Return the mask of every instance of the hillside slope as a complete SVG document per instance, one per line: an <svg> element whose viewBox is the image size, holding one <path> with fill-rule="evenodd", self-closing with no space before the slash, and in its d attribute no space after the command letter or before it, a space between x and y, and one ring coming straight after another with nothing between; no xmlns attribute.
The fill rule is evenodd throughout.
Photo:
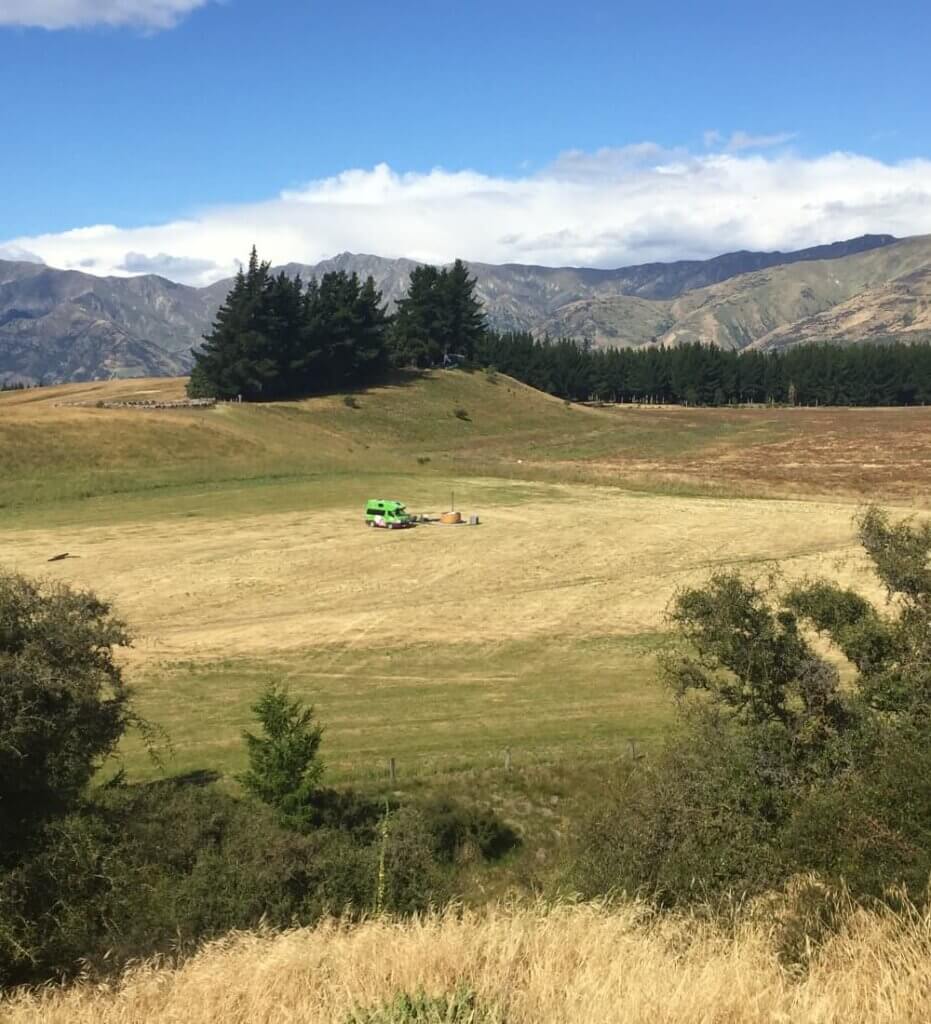
<svg viewBox="0 0 931 1024"><path fill-rule="evenodd" d="M824 260L837 260L896 243L890 235L868 235L854 239L792 252L735 252L705 260L658 263L612 269L564 267L558 268L516 264L496 265L474 262L468 264L477 281L476 290L485 307L491 325L500 330L531 330L541 333L547 329L548 317L558 321L561 312L591 302L616 303L619 309L629 305L616 300L623 296L631 297L630 312L622 315L634 324L644 317L665 317L663 302L695 289L707 287L742 275L773 267ZM315 265L289 264L280 269L292 276L299 274L306 280L339 269L363 277L371 275L391 305L404 295L411 270L417 265L415 261L345 253ZM210 287L215 302L221 301L231 282L225 281ZM635 343L622 330L617 334L624 344ZM642 338L642 330L630 336Z"/></svg>
<svg viewBox="0 0 931 1024"><path fill-rule="evenodd" d="M676 299L663 301L617 296L578 300L560 307L543 322L539 332L587 338L600 346L636 346L650 342L671 345L699 342L728 349L775 348L806 342L850 343L900 333L905 340L921 337L929 325L928 297L931 274L931 236L921 236L842 258L799 262L744 274L718 284L687 292Z"/></svg>
<svg viewBox="0 0 931 1024"><path fill-rule="evenodd" d="M865 308L873 308L879 296L879 290L902 279L931 269L931 236L921 236L878 250L854 255L841 260L821 261L777 268L742 276L724 284L683 296L674 303L672 312L677 324L660 339L664 344L679 344L690 341L705 341L727 348L742 348L758 341L758 347L767 348L767 335L781 328L788 332L796 322L808 320L864 293L860 304ZM846 340L856 340L869 318L864 316L860 321L848 320ZM804 340L831 340L811 329Z"/></svg>
<svg viewBox="0 0 931 1024"><path fill-rule="evenodd" d="M50 516L63 524L102 514L92 499L104 499L113 514L123 515L129 495L161 514L176 515L181 494L221 488L338 475L353 505L386 478L416 480L496 478L606 484L650 491L685 488L690 493L887 498L926 505L931 491L931 420L922 407L874 410L756 409L614 406L595 408L568 404L500 375L439 371L398 377L396 382L346 396L335 395L296 402L221 405L213 410L182 409L159 411L95 407L98 401L182 398L185 381L167 378L100 382L0 393L0 520L25 525Z"/></svg>
<svg viewBox="0 0 931 1024"><path fill-rule="evenodd" d="M771 349L810 342L849 343L894 336L902 340L926 340L931 332L931 266L926 266L896 278L887 284L867 289L851 298L821 313L775 329L755 341L753 347Z"/></svg>
<svg viewBox="0 0 931 1024"><path fill-rule="evenodd" d="M184 396L183 378L96 382L0 393L0 517L78 498L215 482L295 476L334 471L357 476L364 493L366 475L399 472L433 473L464 457L476 462L518 449L543 454L585 439L594 431L616 429L608 413L582 408L567 409L561 401L500 375L494 382L484 374L437 370L431 373L399 375L394 382L354 394L348 403L340 394L296 402L222 404L213 409L146 410L126 408L96 408L98 401L176 400Z"/></svg>

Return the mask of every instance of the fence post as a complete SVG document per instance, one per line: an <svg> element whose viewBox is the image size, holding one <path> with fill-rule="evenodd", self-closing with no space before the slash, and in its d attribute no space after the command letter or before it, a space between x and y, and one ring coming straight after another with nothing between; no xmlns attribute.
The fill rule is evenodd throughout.
<svg viewBox="0 0 931 1024"><path fill-rule="evenodd" d="M388 762L389 772L389 777L392 784L396 782L396 761L394 757L390 757Z"/></svg>
<svg viewBox="0 0 931 1024"><path fill-rule="evenodd" d="M509 772L511 770L512 764L511 748L509 747L505 749L504 760L504 769Z"/></svg>

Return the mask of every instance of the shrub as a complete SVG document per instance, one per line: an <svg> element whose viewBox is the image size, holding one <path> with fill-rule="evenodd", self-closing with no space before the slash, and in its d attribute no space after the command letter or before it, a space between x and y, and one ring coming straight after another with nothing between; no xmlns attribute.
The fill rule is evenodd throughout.
<svg viewBox="0 0 931 1024"><path fill-rule="evenodd" d="M892 883L902 886L913 899L925 897L931 872L931 727L926 723L884 724L864 737L865 747L857 770L844 773L800 797L779 837L784 859L792 870L815 870L830 886L846 886L854 895L882 898Z"/></svg>
<svg viewBox="0 0 931 1024"><path fill-rule="evenodd" d="M640 768L583 830L573 880L587 896L619 889L643 890L667 903L763 891L805 872L817 871L829 886L847 885L852 898L885 898L890 887L901 886L909 899L925 899L931 867L931 648L931 525L893 524L881 510L869 509L857 518L861 543L891 599L892 612L882 612L861 596L827 581L810 581L781 594L774 582L764 585L734 573L716 573L704 587L685 589L674 601L671 616L682 641L665 657L665 673L678 702L680 726L655 764ZM841 688L837 670L810 642L812 629L834 645L857 670L852 684Z"/></svg>
<svg viewBox="0 0 931 1024"><path fill-rule="evenodd" d="M470 422L470 416L468 412L465 408L461 407L457 407L453 410L453 414L456 418L466 422Z"/></svg>
<svg viewBox="0 0 931 1024"><path fill-rule="evenodd" d="M299 910L307 884L300 870L307 857L300 837L282 831L270 809L243 805L211 789L199 790L150 787L107 793L101 801L48 827L42 851L3 878L0 899L7 976L19 981L72 972L80 960L92 971L158 952L181 951L200 940L265 919L285 923Z"/></svg>
<svg viewBox="0 0 931 1024"><path fill-rule="evenodd" d="M448 864L477 857L489 860L499 859L517 846L520 841L517 833L491 811L468 808L448 798L439 798L424 805L422 811L427 829L431 837L434 857L441 863Z"/></svg>
<svg viewBox="0 0 931 1024"><path fill-rule="evenodd" d="M320 787L310 796L308 803L308 815L306 821L310 829L325 829L338 830L349 834L362 843L371 843L376 840L380 823L385 813L385 801L377 801L351 790L337 790Z"/></svg>
<svg viewBox="0 0 931 1024"><path fill-rule="evenodd" d="M142 722L132 711L129 692L114 657L114 648L128 645L131 637L123 623L112 615L110 606L91 593L31 582L22 576L0 574L0 837L0 866L14 864L50 821L71 812L100 762L112 752L129 725Z"/></svg>
<svg viewBox="0 0 931 1024"><path fill-rule="evenodd" d="M233 798L210 785L199 787L168 782L136 787L118 787L101 793L97 802L48 826L40 852L0 877L0 984L35 981L84 969L96 974L117 970L128 961L160 953L185 953L206 939L263 922L274 928L313 923L325 915L366 914L374 908L381 852L372 823L373 805L347 794L338 799L321 790L314 797L322 816L320 827L304 835L285 828L274 808ZM432 840L421 815L409 809L392 813L384 860L384 911L405 914L441 905L448 899L449 881L433 857Z"/></svg>
<svg viewBox="0 0 931 1024"><path fill-rule="evenodd" d="M378 856L375 860L373 902L374 909L397 913L408 913L443 905L451 896L450 881L446 873L441 870L435 859L433 838L423 814L413 807L403 807L388 815L383 838L376 842ZM383 876L379 870L379 863L384 864Z"/></svg>
<svg viewBox="0 0 931 1024"><path fill-rule="evenodd" d="M571 887L587 898L618 892L643 893L665 905L706 900L729 890L761 891L782 880L784 867L773 846L777 823L784 815L788 798L761 776L756 748L746 737L720 720L711 719L684 729L669 741L656 762L642 761L618 782L615 796L583 825L578 836L578 849L571 873ZM772 750L772 765L781 755Z"/></svg>
<svg viewBox="0 0 931 1024"><path fill-rule="evenodd" d="M429 996L422 992L413 994L399 993L390 1003L373 1009L356 1011L349 1016L345 1024L503 1024L504 1018L496 1011L481 1005L473 992L466 988L461 988L452 994L437 996Z"/></svg>
<svg viewBox="0 0 931 1024"><path fill-rule="evenodd" d="M360 408L359 403L355 396L351 395L345 395L343 398L343 404L348 408L352 409L356 409Z"/></svg>

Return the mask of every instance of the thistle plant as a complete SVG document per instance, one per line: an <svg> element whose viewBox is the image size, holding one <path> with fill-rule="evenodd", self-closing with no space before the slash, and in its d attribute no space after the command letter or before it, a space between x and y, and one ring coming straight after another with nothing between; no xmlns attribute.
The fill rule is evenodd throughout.
<svg viewBox="0 0 931 1024"><path fill-rule="evenodd" d="M374 909L375 915L379 916L384 912L386 892L386 859L389 839L390 809L386 799L385 812L379 827L379 858L376 882L375 904Z"/></svg>

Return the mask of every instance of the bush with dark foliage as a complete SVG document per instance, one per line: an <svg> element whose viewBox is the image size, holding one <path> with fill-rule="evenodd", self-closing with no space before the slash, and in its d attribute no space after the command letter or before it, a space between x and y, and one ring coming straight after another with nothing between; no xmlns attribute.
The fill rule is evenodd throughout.
<svg viewBox="0 0 931 1024"><path fill-rule="evenodd" d="M680 725L657 760L640 765L619 787L615 799L585 827L575 868L575 886L587 895L619 890L644 891L668 903L733 894L759 893L803 872L815 871L856 898L881 898L890 886L903 886L914 900L926 898L931 861L931 525L891 521L884 512L871 507L858 518L859 538L889 598L888 609L879 609L858 594L825 581L807 582L785 591L730 573L717 573L705 587L685 590L675 600L671 616L683 643L666 660L666 676L678 702ZM835 664L817 651L812 640L817 633L849 661L855 678L842 687Z"/></svg>

